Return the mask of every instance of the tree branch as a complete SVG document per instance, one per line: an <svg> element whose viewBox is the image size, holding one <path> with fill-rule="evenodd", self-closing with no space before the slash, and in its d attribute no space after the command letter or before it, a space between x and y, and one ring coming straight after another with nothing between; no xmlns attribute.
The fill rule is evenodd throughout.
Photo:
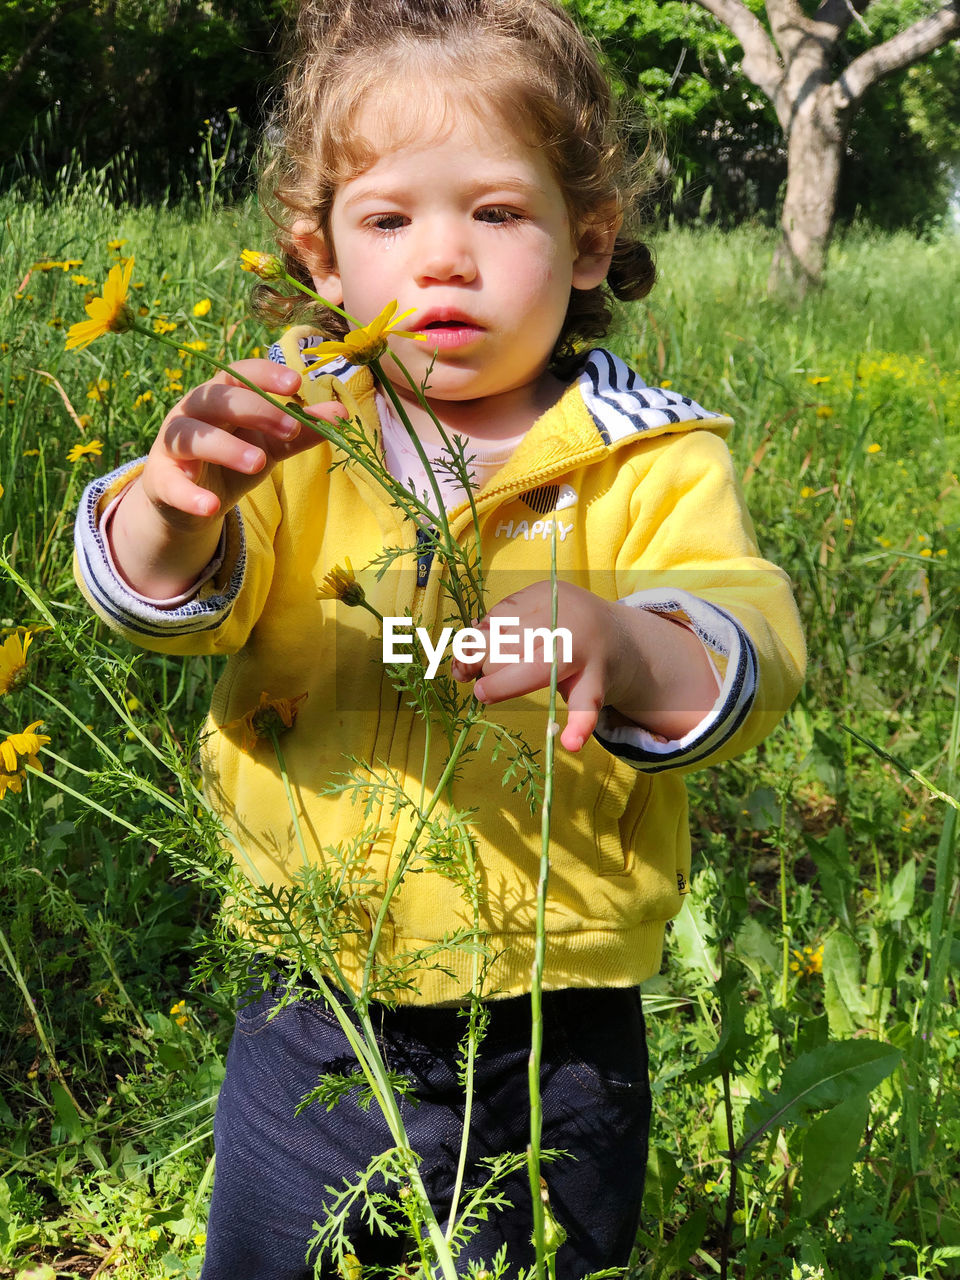
<svg viewBox="0 0 960 1280"><path fill-rule="evenodd" d="M938 12L921 19L883 43L868 50L853 60L836 81L835 91L839 107L845 109L859 101L870 87L884 77L913 63L947 42L955 35L960 35L960 0L949 0Z"/></svg>
<svg viewBox="0 0 960 1280"><path fill-rule="evenodd" d="M854 19L865 29L869 30L862 16L871 0L823 0L812 20L815 27L827 27L834 33L837 40Z"/></svg>
<svg viewBox="0 0 960 1280"><path fill-rule="evenodd" d="M744 74L773 101L785 73L773 42L765 29L754 14L737 0L696 0L701 6L731 31L744 50L742 65Z"/></svg>

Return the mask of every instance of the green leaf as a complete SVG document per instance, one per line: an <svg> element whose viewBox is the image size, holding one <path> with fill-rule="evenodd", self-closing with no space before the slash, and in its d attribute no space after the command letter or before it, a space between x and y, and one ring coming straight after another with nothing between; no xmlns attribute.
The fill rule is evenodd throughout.
<svg viewBox="0 0 960 1280"><path fill-rule="evenodd" d="M721 1028L718 1044L701 1062L684 1075L687 1082L711 1080L725 1072L732 1073L738 1064L748 1056L756 1041L756 1036L748 1034L745 1023L745 1011L740 972L737 966L730 966L717 983L715 989L721 1012Z"/></svg>
<svg viewBox="0 0 960 1280"><path fill-rule="evenodd" d="M861 986L861 962L858 944L850 935L836 931L825 940L823 959L824 1000L832 1035L836 1038L846 1036L868 1023L870 1014Z"/></svg>
<svg viewBox="0 0 960 1280"><path fill-rule="evenodd" d="M688 896L682 911L672 920L672 933L676 953L682 964L700 972L712 983L719 977L720 969L716 951L707 941L708 930L703 909L693 897Z"/></svg>
<svg viewBox="0 0 960 1280"><path fill-rule="evenodd" d="M852 1094L833 1108L812 1121L803 1138L801 1161L801 1208L803 1216L809 1218L829 1203L848 1179L860 1148L870 1109L868 1092L859 1091Z"/></svg>
<svg viewBox="0 0 960 1280"><path fill-rule="evenodd" d="M687 1278L690 1274L690 1259L700 1245L706 1233L708 1214L706 1207L702 1207L686 1220L669 1243L659 1254L657 1260L659 1277L668 1277L677 1274Z"/></svg>
<svg viewBox="0 0 960 1280"><path fill-rule="evenodd" d="M777 973L781 963L781 951L768 931L755 916L749 916L738 931L735 941L735 952L738 959L747 966L758 982L762 984L762 976L765 971Z"/></svg>
<svg viewBox="0 0 960 1280"><path fill-rule="evenodd" d="M74 1143L80 1142L84 1135L84 1130L82 1120L72 1099L67 1091L58 1081L54 1080L51 1084L51 1093L59 1120L60 1135L59 1140ZM54 1136L54 1142L59 1139Z"/></svg>
<svg viewBox="0 0 960 1280"><path fill-rule="evenodd" d="M915 895L916 877L916 865L909 860L902 868L884 895L884 906L887 917L890 921L898 921L904 919L912 913Z"/></svg>
<svg viewBox="0 0 960 1280"><path fill-rule="evenodd" d="M778 1091L751 1102L746 1112L744 1127L747 1136L739 1149L744 1154L768 1128L797 1122L811 1111L835 1107L853 1092L868 1092L893 1071L903 1056L900 1051L885 1043L862 1039L834 1041L805 1053L785 1068Z"/></svg>
<svg viewBox="0 0 960 1280"><path fill-rule="evenodd" d="M681 1179L681 1170L670 1153L658 1147L651 1147L648 1157L643 1199L645 1212L654 1220L660 1222L665 1221L675 1191Z"/></svg>

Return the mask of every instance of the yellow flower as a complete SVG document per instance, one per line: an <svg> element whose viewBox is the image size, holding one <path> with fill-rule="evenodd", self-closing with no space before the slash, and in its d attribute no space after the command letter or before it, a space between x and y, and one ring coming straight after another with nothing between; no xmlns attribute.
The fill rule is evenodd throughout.
<svg viewBox="0 0 960 1280"><path fill-rule="evenodd" d="M22 733L10 735L0 744L0 800L5 796L7 789L20 794L26 766L42 773L42 766L37 754L41 747L50 741L49 736L35 732L44 723L38 720L29 725Z"/></svg>
<svg viewBox="0 0 960 1280"><path fill-rule="evenodd" d="M107 248L112 251L117 252L128 242L127 239L113 239L107 242Z"/></svg>
<svg viewBox="0 0 960 1280"><path fill-rule="evenodd" d="M920 554L923 557L932 557L933 553L931 548L925 547L921 549Z"/></svg>
<svg viewBox="0 0 960 1280"><path fill-rule="evenodd" d="M866 452L869 454L875 454L881 451L881 445L875 442L870 444L867 448Z"/></svg>
<svg viewBox="0 0 960 1280"><path fill-rule="evenodd" d="M102 401L106 392L111 389L111 384L109 380L102 378L88 384L87 398L96 401Z"/></svg>
<svg viewBox="0 0 960 1280"><path fill-rule="evenodd" d="M378 359L387 349L387 335L397 336L426 341L427 334L398 330L394 327L407 316L413 313L413 308L395 317L397 302L392 300L373 321L346 334L344 339L326 341L313 348L304 348L302 356L317 358L332 356L343 356L355 364L368 364Z"/></svg>
<svg viewBox="0 0 960 1280"><path fill-rule="evenodd" d="M71 276L71 281L79 286L92 287L95 285L95 281L87 276L79 274L75 274Z"/></svg>
<svg viewBox="0 0 960 1280"><path fill-rule="evenodd" d="M161 317L154 320L153 325L154 332L160 335L165 335L173 332L177 327L176 323L167 320Z"/></svg>
<svg viewBox="0 0 960 1280"><path fill-rule="evenodd" d="M665 389L669 389L673 384L671 379L666 379L661 381L660 388Z"/></svg>
<svg viewBox="0 0 960 1280"><path fill-rule="evenodd" d="M156 1242L160 1237L160 1231L155 1227L149 1229L148 1236L151 1241Z"/></svg>
<svg viewBox="0 0 960 1280"><path fill-rule="evenodd" d="M356 578L349 558L345 558L345 567L335 566L333 570L326 574L318 591L318 597L326 599L336 599L351 607L362 604L366 594Z"/></svg>
<svg viewBox="0 0 960 1280"><path fill-rule="evenodd" d="M813 496L816 490L808 486L803 486L800 491L800 497L803 499L807 499Z"/></svg>
<svg viewBox="0 0 960 1280"><path fill-rule="evenodd" d="M76 444L69 451L67 455L67 462L76 463L86 456L98 457L102 455L103 449L103 443L99 440L92 440L87 443Z"/></svg>
<svg viewBox="0 0 960 1280"><path fill-rule="evenodd" d="M205 341L197 340L181 344L186 350L202 352L206 350L208 345Z"/></svg>
<svg viewBox="0 0 960 1280"><path fill-rule="evenodd" d="M183 376L183 370L178 368L169 368L165 367L164 374L168 381L172 381L173 382L181 380Z"/></svg>
<svg viewBox="0 0 960 1280"><path fill-rule="evenodd" d="M211 300L208 298L204 298L193 305L193 315L196 317L202 317L208 315L211 309Z"/></svg>
<svg viewBox="0 0 960 1280"><path fill-rule="evenodd" d="M0 647L0 697L20 685L25 677L27 651L33 639L33 632L24 628L9 636ZM2 486L0 486L0 495L2 495Z"/></svg>
<svg viewBox="0 0 960 1280"><path fill-rule="evenodd" d="M133 408L139 408L153 401L153 391L148 389L138 395L133 402Z"/></svg>
<svg viewBox="0 0 960 1280"><path fill-rule="evenodd" d="M831 417L833 414L833 410L829 407L825 405L818 405L816 409L816 414L817 418L824 419Z"/></svg>
<svg viewBox="0 0 960 1280"><path fill-rule="evenodd" d="M274 255L254 250L246 249L241 252L241 270L251 272L262 279L267 280L283 278L286 273L283 265L279 258Z"/></svg>
<svg viewBox="0 0 960 1280"><path fill-rule="evenodd" d="M817 375L819 376L812 376L807 379L809 383L814 386L818 386L826 383L830 381L830 376Z"/></svg>
<svg viewBox="0 0 960 1280"><path fill-rule="evenodd" d="M108 332L123 333L133 325L133 317L126 304L133 264L131 257L124 266L117 264L111 268L101 297L94 297L85 307L89 320L78 322L70 327L66 344L66 350L82 349Z"/></svg>
<svg viewBox="0 0 960 1280"><path fill-rule="evenodd" d="M822 973L823 945L821 944L815 949L810 946L805 946L802 950L790 949L794 959L789 966L792 971L803 976L810 976Z"/></svg>
<svg viewBox="0 0 960 1280"><path fill-rule="evenodd" d="M291 699L283 698L271 698L264 690L260 696L257 706L243 716L224 725L224 730L239 730L241 737L241 750L250 753L262 738L277 736L293 727L299 711L299 704L308 696L305 692Z"/></svg>

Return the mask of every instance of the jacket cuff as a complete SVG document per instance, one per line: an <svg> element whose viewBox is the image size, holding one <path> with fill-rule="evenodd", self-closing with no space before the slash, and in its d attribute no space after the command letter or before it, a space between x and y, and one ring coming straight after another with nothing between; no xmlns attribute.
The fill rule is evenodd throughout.
<svg viewBox="0 0 960 1280"><path fill-rule="evenodd" d="M724 610L687 592L656 589L635 593L621 600L621 604L650 610L672 618L695 633L703 645L718 677L719 691L713 707L696 726L680 739L665 739L637 725L616 723L612 708L602 707L594 735L603 747L625 762L644 772L661 772L680 767L688 768L715 752L740 728L752 707L757 687L757 655L750 637L737 620Z"/></svg>
<svg viewBox="0 0 960 1280"><path fill-rule="evenodd" d="M242 519L235 507L227 515L215 557L190 594L170 602L150 600L133 591L119 575L113 563L104 529L104 518L143 468L144 459L139 459L91 482L83 492L75 526L76 571L99 613L112 625L140 637L166 637L204 631L218 627L229 613L239 593L245 572L246 550Z"/></svg>

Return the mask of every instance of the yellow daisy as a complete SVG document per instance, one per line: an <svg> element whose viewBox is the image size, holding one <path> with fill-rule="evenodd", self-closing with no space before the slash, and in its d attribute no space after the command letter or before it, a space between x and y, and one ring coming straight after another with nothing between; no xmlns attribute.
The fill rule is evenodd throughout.
<svg viewBox="0 0 960 1280"><path fill-rule="evenodd" d="M95 297L84 307L89 319L75 324L70 327L66 344L66 350L82 349L108 332L122 333L131 328L134 319L126 304L134 261L130 257L124 266L117 264L111 268L101 297Z"/></svg>
<svg viewBox="0 0 960 1280"><path fill-rule="evenodd" d="M82 443L72 446L67 455L67 461L73 463L77 462L86 456L98 457L102 455L103 445L100 440L96 439L86 443Z"/></svg>
<svg viewBox="0 0 960 1280"><path fill-rule="evenodd" d="M20 630L8 637L0 647L0 696L5 695L20 684L25 677L26 665L26 655L33 638L33 632L24 628L21 635Z"/></svg>
<svg viewBox="0 0 960 1280"><path fill-rule="evenodd" d="M286 273L283 265L279 258L272 254L254 250L246 249L241 252L241 269L250 272L265 280L284 278Z"/></svg>
<svg viewBox="0 0 960 1280"><path fill-rule="evenodd" d="M356 578L349 558L345 558L345 567L337 565L330 572L326 574L318 591L318 597L326 599L337 599L351 607L362 604L365 599L365 593Z"/></svg>
<svg viewBox="0 0 960 1280"><path fill-rule="evenodd" d="M331 356L344 356L354 364L368 364L378 359L387 349L387 335L397 336L426 341L426 335L397 329L396 325L413 312L413 308L395 317L397 302L392 300L375 319L368 324L347 333L343 339L326 341L313 348L305 348L301 354L305 357L319 358Z"/></svg>
<svg viewBox="0 0 960 1280"><path fill-rule="evenodd" d="M204 298L193 305L193 315L196 317L203 317L209 314L212 304L210 298Z"/></svg>
<svg viewBox="0 0 960 1280"><path fill-rule="evenodd" d="M10 735L0 744L0 800L4 797L7 790L20 794L26 767L42 772L42 765L36 753L50 740L49 736L35 732L44 722L36 721L29 725L22 733Z"/></svg>
<svg viewBox="0 0 960 1280"><path fill-rule="evenodd" d="M305 692L293 698L271 698L264 690L260 696L257 706L243 716L224 725L224 730L239 730L241 738L241 750L250 753L262 738L280 735L293 727L299 710L299 704L308 696Z"/></svg>

